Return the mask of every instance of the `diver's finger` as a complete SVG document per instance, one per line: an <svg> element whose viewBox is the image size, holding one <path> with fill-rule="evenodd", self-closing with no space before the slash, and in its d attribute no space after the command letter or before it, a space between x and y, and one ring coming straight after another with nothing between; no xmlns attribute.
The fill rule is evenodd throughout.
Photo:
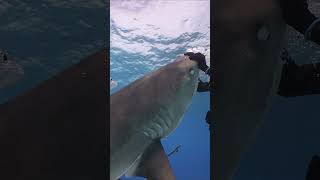
<svg viewBox="0 0 320 180"><path fill-rule="evenodd" d="M186 56L193 56L195 54L192 52L188 52L183 54Z"/></svg>

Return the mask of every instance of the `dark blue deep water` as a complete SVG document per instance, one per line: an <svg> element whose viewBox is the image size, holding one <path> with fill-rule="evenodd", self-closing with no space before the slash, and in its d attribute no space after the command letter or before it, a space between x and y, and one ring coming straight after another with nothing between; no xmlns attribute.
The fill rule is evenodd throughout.
<svg viewBox="0 0 320 180"><path fill-rule="evenodd" d="M0 63L0 103L12 98L24 92L78 62L87 56L101 49L105 44L107 38L103 38L106 32L106 21L105 19L107 15L104 0L93 0L89 2L75 3L71 1L59 2L61 1L41 1L32 3L26 0L18 0L10 1L4 0L0 2L0 50L5 50L8 54L9 59L16 62L19 66L23 68L24 74L19 80L11 83L10 86L1 87L2 80L7 79L12 79L15 74L14 69L4 74L2 68L7 68Z"/></svg>

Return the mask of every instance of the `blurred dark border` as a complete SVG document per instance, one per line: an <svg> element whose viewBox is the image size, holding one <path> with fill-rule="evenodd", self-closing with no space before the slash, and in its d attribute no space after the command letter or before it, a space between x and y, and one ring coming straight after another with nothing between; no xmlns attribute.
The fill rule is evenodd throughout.
<svg viewBox="0 0 320 180"><path fill-rule="evenodd" d="M109 106L109 76L110 20L110 0L105 0L105 14L101 14L101 23L105 24L104 34L101 34L100 40L104 39L104 45L94 53L86 57L78 63L43 82L29 90L19 95L0 105L0 179L7 180L78 180L104 180L109 179ZM52 114L51 107L56 108L59 104L61 107L58 114ZM88 94L88 92L96 92L96 94ZM74 89L79 89L73 95ZM27 7L28 1L23 2ZM15 1L12 3L19 3L19 1ZM81 78L79 75L87 76ZM66 96L66 98L60 98Z"/></svg>

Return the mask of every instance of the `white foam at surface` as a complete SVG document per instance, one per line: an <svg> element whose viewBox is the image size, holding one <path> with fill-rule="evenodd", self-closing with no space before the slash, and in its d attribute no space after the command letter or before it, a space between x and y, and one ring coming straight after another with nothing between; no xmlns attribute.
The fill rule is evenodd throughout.
<svg viewBox="0 0 320 180"><path fill-rule="evenodd" d="M121 52L140 55L148 58L142 59L135 59L133 64L145 66L148 70L153 70L174 60L162 54L171 54L181 50L187 51L198 52L205 54L208 66L210 66L210 0L120 0L111 0L110 4L111 36L111 49L113 53L118 55ZM114 66L120 65L110 59ZM121 80L117 81L122 84Z"/></svg>

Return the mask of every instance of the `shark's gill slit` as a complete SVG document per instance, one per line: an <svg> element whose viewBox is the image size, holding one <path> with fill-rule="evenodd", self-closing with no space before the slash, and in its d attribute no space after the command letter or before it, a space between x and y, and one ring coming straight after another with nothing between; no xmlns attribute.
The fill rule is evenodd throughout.
<svg viewBox="0 0 320 180"><path fill-rule="evenodd" d="M170 128L170 124L169 120L170 122L169 118L164 118L166 119L160 118L158 119L163 122L164 126L166 129L167 132Z"/></svg>
<svg viewBox="0 0 320 180"><path fill-rule="evenodd" d="M169 127L169 123L168 125L167 123L163 117L164 116L162 116L158 114L156 116L156 120L159 124L160 128L162 128L162 130L161 135L163 135L167 130L168 132L170 125Z"/></svg>
<svg viewBox="0 0 320 180"><path fill-rule="evenodd" d="M160 125L159 122L155 121L154 124L155 127L157 131L157 137L161 137L164 133L163 126Z"/></svg>
<svg viewBox="0 0 320 180"><path fill-rule="evenodd" d="M165 105L161 105L157 108L159 108L159 112L155 114L153 120L149 123L143 129L143 133L147 136L153 139L158 138L160 138L166 135L166 133L168 133L172 127L172 122L173 115Z"/></svg>
<svg viewBox="0 0 320 180"><path fill-rule="evenodd" d="M145 130L144 129L143 133L145 136L150 137L152 136Z"/></svg>
<svg viewBox="0 0 320 180"><path fill-rule="evenodd" d="M143 132L145 133L143 134L147 134L148 137L152 139L154 139L157 135L157 134L153 128L151 127L146 127Z"/></svg>
<svg viewBox="0 0 320 180"><path fill-rule="evenodd" d="M172 124L174 117L174 116L170 110L171 109L164 106L162 107L161 120L162 122L163 120L163 123L167 125L167 127L168 131L169 131L173 124Z"/></svg>

